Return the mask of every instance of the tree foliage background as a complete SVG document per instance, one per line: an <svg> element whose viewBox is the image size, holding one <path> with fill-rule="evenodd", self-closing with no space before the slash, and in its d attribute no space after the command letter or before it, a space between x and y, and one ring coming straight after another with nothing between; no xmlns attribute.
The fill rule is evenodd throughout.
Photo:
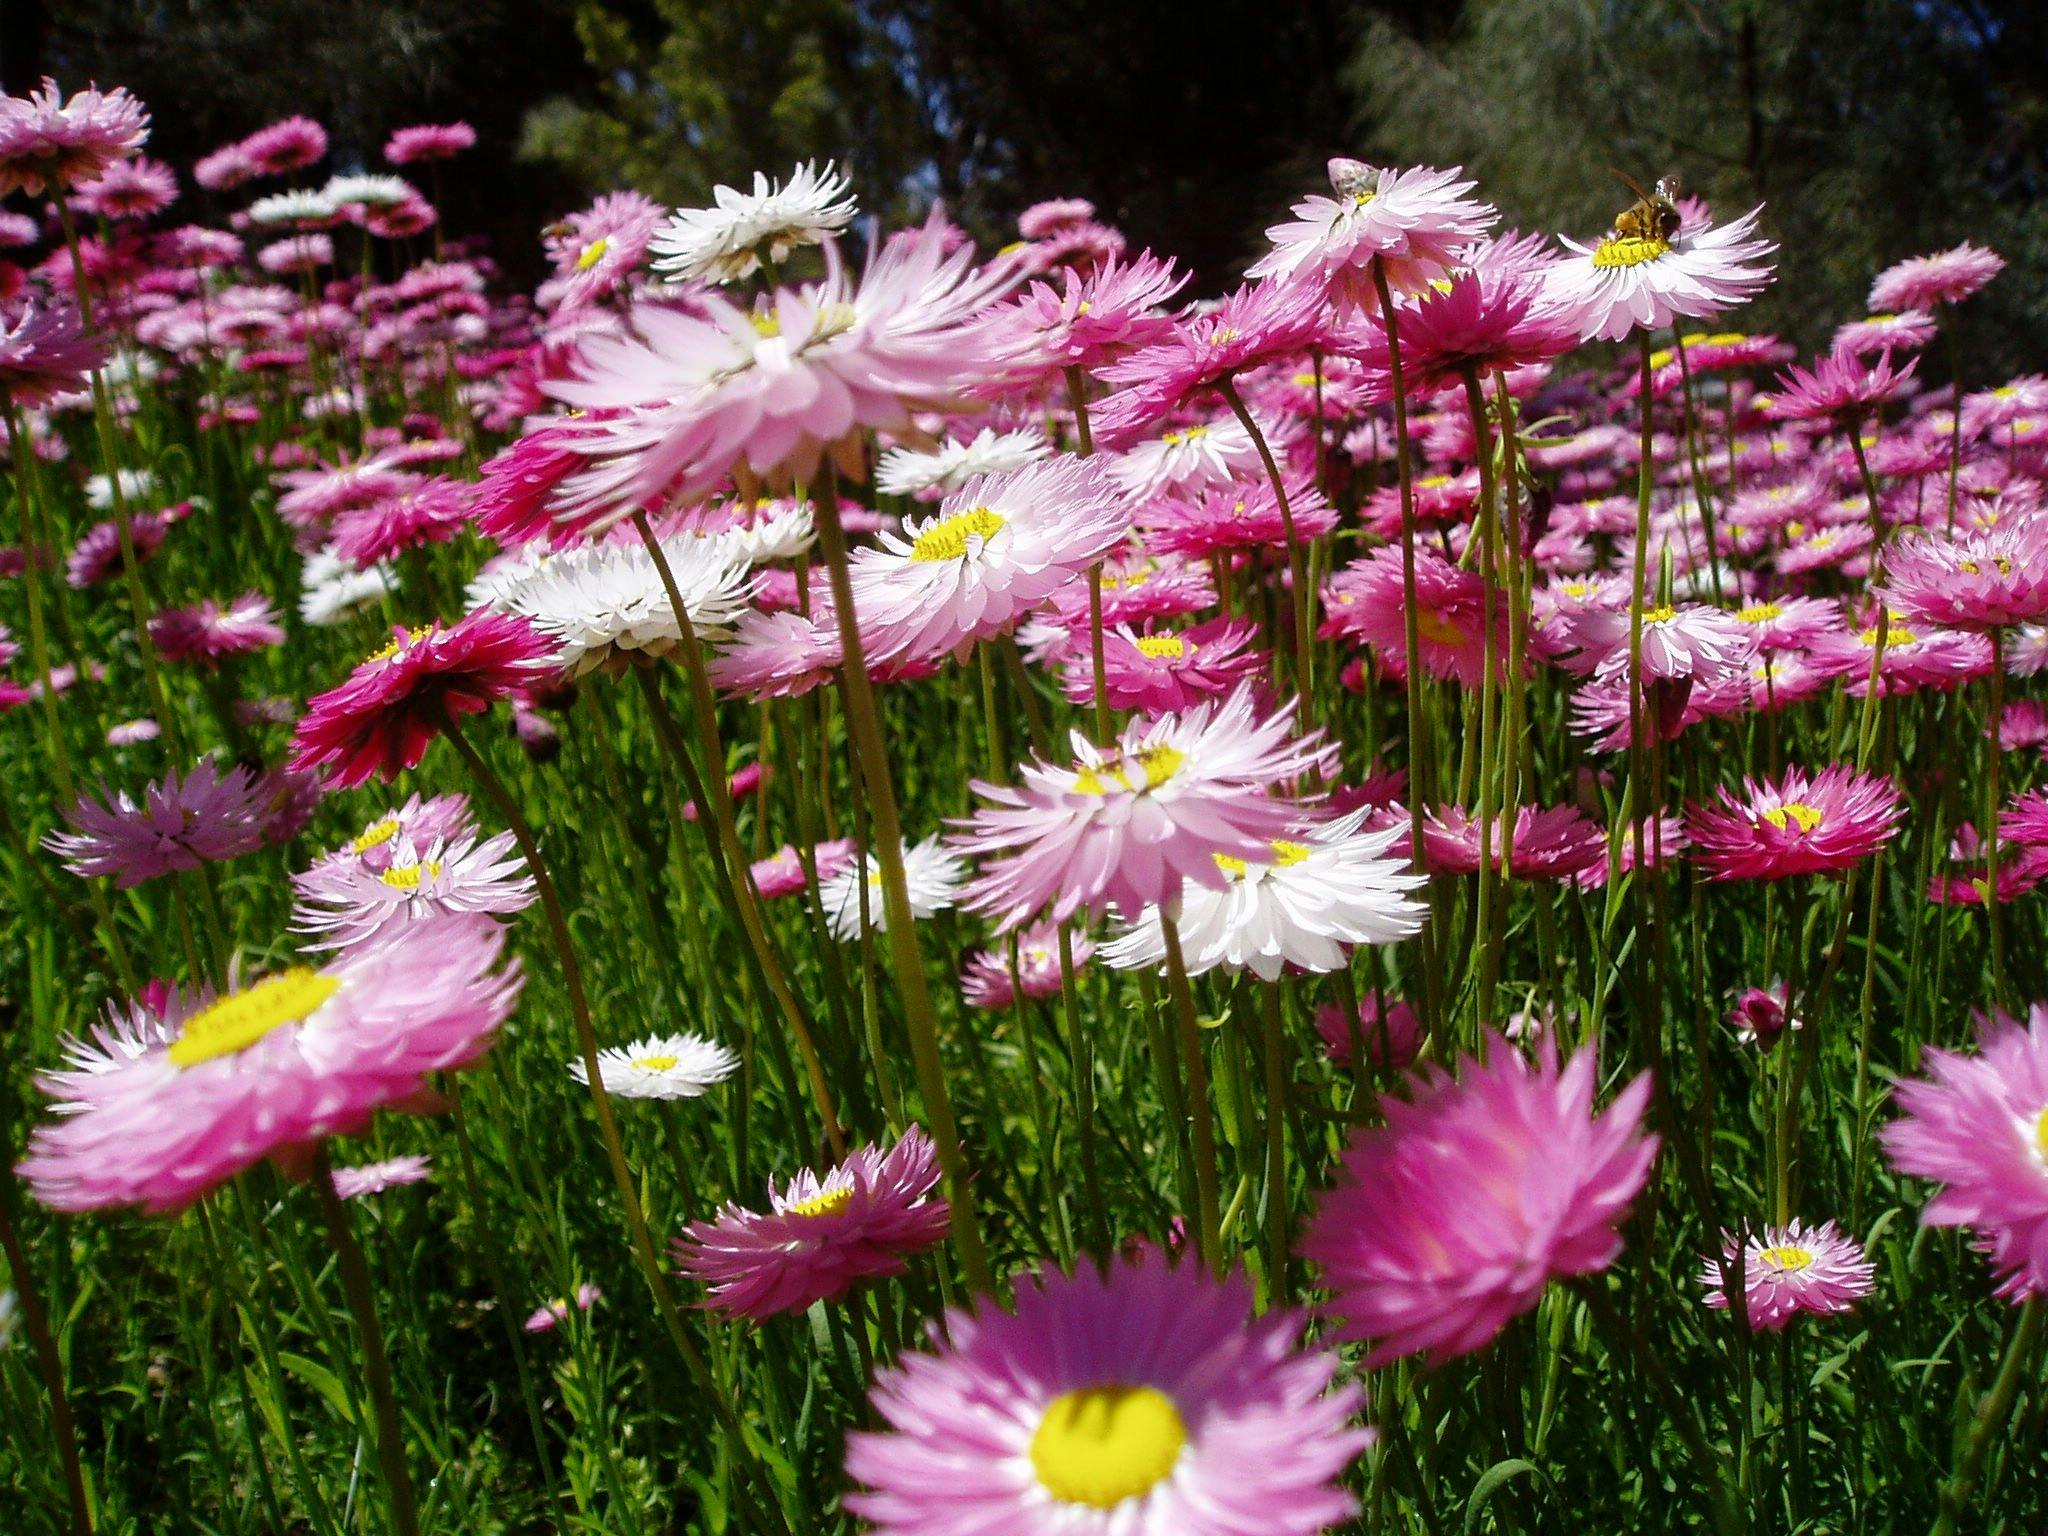
<svg viewBox="0 0 2048 1536"><path fill-rule="evenodd" d="M1969 236L1997 245L2025 274L2048 256L2048 7L2035 0L1379 0L1100 1L1052 8L1037 0L8 0L0 6L0 80L19 90L40 74L128 83L156 110L159 153L179 163L286 110L309 111L330 125L341 163L370 160L392 126L459 115L476 122L484 142L441 191L452 229L483 229L515 271L534 269L539 227L594 192L629 185L675 203L816 154L850 165L870 210L912 216L939 196L984 237L1002 241L1017 210L1046 195L1087 195L1137 243L1180 254L1212 291L1230 281L1289 198L1317 183L1328 153L1468 166L1515 225L1598 234L1624 198L1609 168L1647 180L1673 169L1727 212L1767 199L1786 274L1759 316L1812 347L1860 303L1870 272L1890 259ZM1971 317L1970 355L1988 368L2040 353L2048 339L2048 289L2008 280Z"/></svg>

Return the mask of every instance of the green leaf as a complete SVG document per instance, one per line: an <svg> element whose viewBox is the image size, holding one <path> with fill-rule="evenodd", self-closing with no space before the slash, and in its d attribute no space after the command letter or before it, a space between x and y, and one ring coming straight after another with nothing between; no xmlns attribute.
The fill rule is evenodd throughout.
<svg viewBox="0 0 2048 1536"><path fill-rule="evenodd" d="M1493 1464L1479 1479L1467 1501L1462 1529L1466 1536L1477 1530L1481 1513L1485 1504L1497 1490L1517 1475L1533 1474L1547 1483L1551 1479L1541 1467L1527 1459L1511 1458Z"/></svg>
<svg viewBox="0 0 2048 1536"><path fill-rule="evenodd" d="M279 1350L278 1359L286 1372L298 1378L323 1398L344 1423L352 1422L347 1394L341 1382L334 1372L315 1361L288 1351Z"/></svg>

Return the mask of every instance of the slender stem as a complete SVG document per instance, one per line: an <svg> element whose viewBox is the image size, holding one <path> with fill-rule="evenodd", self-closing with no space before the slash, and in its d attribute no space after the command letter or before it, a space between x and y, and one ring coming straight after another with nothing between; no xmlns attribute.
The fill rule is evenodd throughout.
<svg viewBox="0 0 2048 1536"><path fill-rule="evenodd" d="M1267 1123L1268 1304L1283 1305L1291 1295L1288 1274L1290 1218L1286 1160L1286 1094L1287 1078L1284 1031L1282 1025L1280 982L1260 983L1264 1047L1264 1081ZM1354 1056L1354 1070L1363 1070L1363 1060ZM1358 1021L1355 1008L1350 1015L1354 1029Z"/></svg>
<svg viewBox="0 0 2048 1536"><path fill-rule="evenodd" d="M1499 549L1497 484L1482 388L1476 367L1462 370L1481 483L1479 512L1480 564L1483 586L1479 759L1480 791L1477 809L1480 855L1473 963L1478 972L1477 1002L1478 1022L1483 1030L1491 1025L1499 955L1493 940L1496 902L1502 899L1501 883L1507 872L1506 850L1495 856L1499 794L1497 767L1500 657L1496 653Z"/></svg>
<svg viewBox="0 0 2048 1536"><path fill-rule="evenodd" d="M1388 339L1390 383L1396 435L1396 462L1400 496L1407 740L1409 762L1410 858L1416 870L1424 869L1423 836L1425 809L1433 792L1428 727L1425 719L1421 655L1413 469L1396 310L1382 262L1376 258L1371 266L1383 325ZM1417 964L1421 985L1417 994L1422 1026L1440 1057L1446 1043L1441 1037L1443 1023L1438 991L1440 980L1434 958L1434 921L1417 934ZM1432 887L1432 909L1437 908Z"/></svg>
<svg viewBox="0 0 2048 1536"><path fill-rule="evenodd" d="M834 472L828 468L816 491L820 539L828 565L842 649L841 684L848 726L874 825L874 852L880 866L885 926L926 1115L948 1184L953 1238L969 1287L988 1293L993 1285L939 1046L937 1022L925 974L903 860L903 834L852 593Z"/></svg>
<svg viewBox="0 0 2048 1536"><path fill-rule="evenodd" d="M1307 571L1306 555L1297 533L1285 484L1268 441L1247 407L1232 378L1227 375L1218 382L1218 388L1251 439L1261 459L1280 511L1293 590L1290 606L1294 617L1295 684L1301 699L1302 725L1313 724L1312 632L1313 626L1313 595Z"/></svg>
<svg viewBox="0 0 2048 1536"><path fill-rule="evenodd" d="M1169 988L1187 1080L1187 1110L1192 1129L1201 1253L1211 1270L1220 1274L1222 1266L1217 1164L1210 1090L1202 1042L1176 921L1162 908L1160 915Z"/></svg>
<svg viewBox="0 0 2048 1536"><path fill-rule="evenodd" d="M2048 1301L2036 1294L2025 1301L1992 1386L1978 1402L1969 1435L1957 1455L1951 1475L1940 1491L1940 1511L1932 1528L1934 1536L1955 1536L1968 1517L1981 1517L1983 1511L1974 1511L1970 1503L1992 1442L2004 1432L2015 1398L2048 1316Z"/></svg>
<svg viewBox="0 0 2048 1536"><path fill-rule="evenodd" d="M1102 599L1102 562L1098 561L1088 571L1091 658L1093 667L1093 711L1097 745L1107 745L1112 735L1111 717L1106 695L1106 670ZM1078 457L1087 458L1093 455L1093 440L1086 400L1084 374L1078 365L1068 365L1064 375L1070 404L1074 414L1079 444Z"/></svg>
<svg viewBox="0 0 2048 1536"><path fill-rule="evenodd" d="M1986 764L1982 840L1986 862L1982 890L1989 950L1991 989L1993 1000L2001 1005L2007 1003L1999 890L1999 819L2001 811L2001 780L2002 752L2000 737L2004 690L2002 628L1990 628L1991 664L1987 685L1989 694L1985 746Z"/></svg>
<svg viewBox="0 0 2048 1536"><path fill-rule="evenodd" d="M325 1145L315 1153L312 1180L330 1245L335 1252L341 1283L359 1334L365 1379L376 1423L375 1448L389 1498L392 1526L398 1536L417 1536L419 1525L416 1497L406 1458L401 1424L382 1327L377 1314L370 1276L364 1256L353 1234L346 1208L334 1185Z"/></svg>
<svg viewBox="0 0 2048 1536"><path fill-rule="evenodd" d="M70 1507L70 1526L73 1536L89 1536L94 1527L82 1470L74 1419L65 1385L62 1359L49 1326L49 1319L15 1225L17 1191L12 1173L0 1169L0 1252L4 1252L23 1322L46 1390L49 1394L53 1436L60 1459Z"/></svg>

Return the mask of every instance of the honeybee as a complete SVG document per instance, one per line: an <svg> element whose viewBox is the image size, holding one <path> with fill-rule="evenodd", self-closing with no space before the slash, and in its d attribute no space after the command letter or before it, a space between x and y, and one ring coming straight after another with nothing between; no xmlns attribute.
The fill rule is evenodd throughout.
<svg viewBox="0 0 2048 1536"><path fill-rule="evenodd" d="M1681 217L1675 201L1682 193L1680 180L1676 174L1669 174L1656 181L1654 192L1645 192L1639 184L1625 173L1615 170L1614 175L1637 197L1635 203L1617 215L1613 222L1613 236L1618 239L1636 239L1667 243L1675 237L1680 227Z"/></svg>

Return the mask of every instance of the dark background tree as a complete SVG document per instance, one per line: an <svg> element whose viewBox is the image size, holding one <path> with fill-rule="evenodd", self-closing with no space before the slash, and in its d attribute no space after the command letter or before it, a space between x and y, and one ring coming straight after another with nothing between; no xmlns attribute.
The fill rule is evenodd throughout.
<svg viewBox="0 0 2048 1536"><path fill-rule="evenodd" d="M631 185L675 203L815 155L847 164L870 210L907 217L941 195L985 239L1006 240L1018 210L1043 196L1087 195L1137 243L1178 254L1214 292L1250 259L1262 227L1319 178L1328 153L1466 165L1521 227L1597 234L1624 198L1608 167L1648 178L1676 168L1726 214L1767 198L1786 273L1757 316L1819 346L1884 262L1970 236L1996 245L2020 269L1973 308L1972 354L2009 365L2048 353L2048 291L2028 277L2048 254L2048 9L2035 0L1388 0L1104 1L1064 8L1033 0L719 0L5 0L0 6L0 79L18 91L42 74L129 84L157 113L156 152L178 164L285 111L304 110L330 125L339 163L372 162L387 131L405 122L466 116L483 142L441 190L452 230L483 230L515 272L535 271L537 228L600 189Z"/></svg>

